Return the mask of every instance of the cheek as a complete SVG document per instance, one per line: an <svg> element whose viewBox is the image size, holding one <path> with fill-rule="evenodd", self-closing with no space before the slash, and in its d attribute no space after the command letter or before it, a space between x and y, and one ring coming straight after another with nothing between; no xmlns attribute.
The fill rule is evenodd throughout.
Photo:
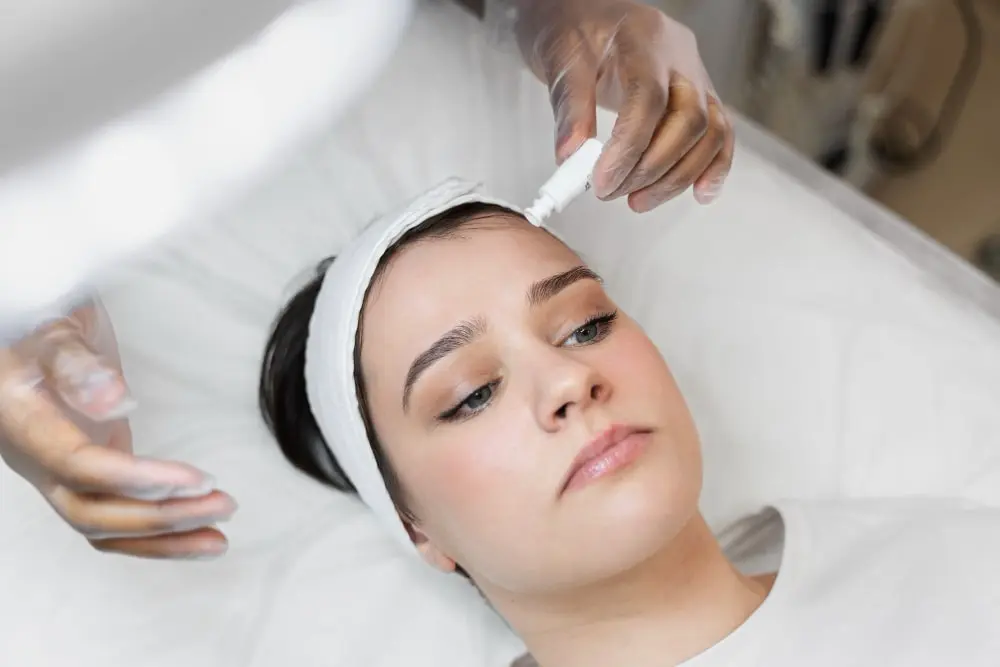
<svg viewBox="0 0 1000 667"><path fill-rule="evenodd" d="M494 410L459 425L443 427L452 432L438 431L425 454L407 463L405 479L413 501L415 511L429 533L438 532L445 536L460 537L465 534L477 534L487 529L501 535L504 531L502 526L519 514L515 505L536 495L532 488L538 466L532 454L531 434L526 431L533 426L502 410Z"/></svg>
<svg viewBox="0 0 1000 667"><path fill-rule="evenodd" d="M612 403L622 407L630 418L646 421L663 430L665 436L672 443L668 449L679 458L672 464L685 468L692 478L700 478L700 439L691 412L669 368L654 344L636 324L630 323L629 327L623 327L608 350L607 363L603 364L602 372L613 388Z"/></svg>
<svg viewBox="0 0 1000 667"><path fill-rule="evenodd" d="M673 413L677 408L686 410L683 399L670 371L658 350L645 333L632 321L612 337L612 345L608 346L608 362L602 372L611 382L616 392L623 392L632 400L641 400L643 396L663 402L662 408L668 408Z"/></svg>

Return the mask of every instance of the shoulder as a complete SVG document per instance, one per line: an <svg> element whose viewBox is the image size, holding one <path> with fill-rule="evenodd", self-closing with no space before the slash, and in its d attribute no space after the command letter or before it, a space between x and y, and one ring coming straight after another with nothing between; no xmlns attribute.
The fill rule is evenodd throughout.
<svg viewBox="0 0 1000 667"><path fill-rule="evenodd" d="M812 501L786 501L774 504L787 529L804 532L814 539L822 539L823 535L843 538L851 535L866 536L880 534L894 540L927 535L929 530L940 530L952 533L967 533L978 536L985 528L1000 528L1000 508L988 507L957 499L903 498L897 499L822 500ZM996 530L987 530L984 537L1000 539Z"/></svg>
<svg viewBox="0 0 1000 667"><path fill-rule="evenodd" d="M1000 538L1000 510L960 502L919 500L782 503L777 507L785 524L785 550L773 593L785 601L785 628L794 628L813 644L800 650L818 650L834 657L844 651L874 655L889 650L900 659L893 664L949 664L956 654L968 657L966 665L996 665L995 657L1000 648L1000 635L992 629L1000 619ZM886 640L902 634L915 639L908 643Z"/></svg>
<svg viewBox="0 0 1000 667"><path fill-rule="evenodd" d="M789 500L778 502L757 514L743 518L720 533L719 539L728 556L739 566L750 574L772 571L779 561L783 569L800 568L804 574L816 567L828 566L839 559L852 558L873 561L906 554L943 552L946 561L974 558L974 551L994 555L1000 560L1000 508L987 507L960 500L910 498L906 499L865 499Z"/></svg>
<svg viewBox="0 0 1000 667"><path fill-rule="evenodd" d="M932 579L939 584L937 591L943 595L959 595L977 590L1000 590L1000 574L995 565L1000 559L1000 509L979 506L961 501L918 499L874 500L781 503L776 506L785 527L785 551L781 568L795 573L802 583L821 584L850 571L850 578L863 588L878 578L880 587L887 593L884 573L893 572L892 580L902 586Z"/></svg>

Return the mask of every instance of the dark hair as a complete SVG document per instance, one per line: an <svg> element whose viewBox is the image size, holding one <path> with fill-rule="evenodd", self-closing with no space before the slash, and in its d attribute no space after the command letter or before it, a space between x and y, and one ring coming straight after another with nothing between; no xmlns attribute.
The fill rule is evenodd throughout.
<svg viewBox="0 0 1000 667"><path fill-rule="evenodd" d="M334 258L329 258L319 264L312 279L285 305L274 322L264 353L259 384L259 404L263 418L285 456L296 468L315 479L346 493L357 493L355 488L325 443L308 401L305 380L305 351L309 325L323 278ZM373 286L378 283L392 259L405 248L423 240L454 237L462 227L495 215L512 215L510 211L499 206L469 202L432 217L410 230L381 258L365 297L366 305ZM413 515L406 506L404 495L397 476L389 464L371 421L360 361L362 327L359 325L355 348L355 380L361 415L375 457L391 498L401 515L412 520Z"/></svg>

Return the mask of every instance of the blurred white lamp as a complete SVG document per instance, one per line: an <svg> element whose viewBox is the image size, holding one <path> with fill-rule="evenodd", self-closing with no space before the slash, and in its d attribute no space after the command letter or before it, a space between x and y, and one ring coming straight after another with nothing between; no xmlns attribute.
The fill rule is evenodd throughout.
<svg viewBox="0 0 1000 667"><path fill-rule="evenodd" d="M296 3L259 34L222 60L210 64L192 78L158 95L151 104L127 113L36 159L0 174L0 337L12 338L59 310L81 285L115 263L153 243L184 222L200 218L240 192L296 142L337 118L354 102L388 62L411 16L413 0L311 0Z"/></svg>

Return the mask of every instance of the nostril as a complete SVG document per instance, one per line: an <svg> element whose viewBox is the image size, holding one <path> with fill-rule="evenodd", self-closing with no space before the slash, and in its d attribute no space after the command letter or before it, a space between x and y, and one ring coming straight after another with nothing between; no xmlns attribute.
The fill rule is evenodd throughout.
<svg viewBox="0 0 1000 667"><path fill-rule="evenodd" d="M569 404L567 403L562 406L555 412L555 416L560 419L565 418L567 413L567 409Z"/></svg>
<svg viewBox="0 0 1000 667"><path fill-rule="evenodd" d="M590 391L590 397L592 400L596 400L600 397L601 389L600 385L594 384Z"/></svg>

